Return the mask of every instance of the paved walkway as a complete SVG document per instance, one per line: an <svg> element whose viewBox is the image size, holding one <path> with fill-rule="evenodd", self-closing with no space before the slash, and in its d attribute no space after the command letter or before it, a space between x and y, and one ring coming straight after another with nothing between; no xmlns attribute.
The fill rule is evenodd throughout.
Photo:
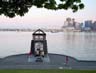
<svg viewBox="0 0 96 73"><path fill-rule="evenodd" d="M66 56L64 55L53 54L49 54L50 62L46 63L48 62L44 63L46 62L28 62L28 55L26 54L19 54L21 55L16 55L10 56L0 59L0 69L72 69L87 70L96 70L96 61L79 61L74 58L70 57L69 57L66 59ZM68 62L66 65L66 61L67 59L68 61Z"/></svg>

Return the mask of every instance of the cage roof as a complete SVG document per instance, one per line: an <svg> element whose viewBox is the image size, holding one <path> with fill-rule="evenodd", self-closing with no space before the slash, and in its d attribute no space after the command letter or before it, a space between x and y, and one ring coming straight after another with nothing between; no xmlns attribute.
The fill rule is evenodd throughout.
<svg viewBox="0 0 96 73"><path fill-rule="evenodd" d="M32 34L35 35L46 35L46 34L43 30L39 29L37 30Z"/></svg>

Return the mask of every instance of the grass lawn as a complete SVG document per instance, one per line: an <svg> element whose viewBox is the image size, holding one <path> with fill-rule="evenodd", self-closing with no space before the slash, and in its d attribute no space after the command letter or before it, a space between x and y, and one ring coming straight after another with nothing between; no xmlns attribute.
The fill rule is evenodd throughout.
<svg viewBox="0 0 96 73"><path fill-rule="evenodd" d="M59 69L55 70L51 69L53 70L0 70L0 73L96 73L96 70L57 70Z"/></svg>

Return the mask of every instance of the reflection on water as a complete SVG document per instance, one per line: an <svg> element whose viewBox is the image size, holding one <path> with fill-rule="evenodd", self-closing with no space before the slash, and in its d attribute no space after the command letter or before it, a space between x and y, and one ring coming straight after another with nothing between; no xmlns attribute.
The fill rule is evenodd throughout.
<svg viewBox="0 0 96 73"><path fill-rule="evenodd" d="M96 40L96 33L90 32L92 33L88 32L84 33L85 32L65 32L61 33L47 33L48 50L48 52L52 53L63 54L71 56L81 60L96 60L96 44L95 46ZM32 37L32 33L30 32L0 32L0 57L2 57L10 55L24 53L28 53L30 49L30 44Z"/></svg>
<svg viewBox="0 0 96 73"><path fill-rule="evenodd" d="M96 60L96 44L95 46L96 40L96 33L91 33L85 32L87 33L83 32L63 32L65 33L51 34L51 39L49 39L47 40L51 43L49 45L50 49L49 47L50 52L54 52L55 53L69 55L78 59L83 60Z"/></svg>
<svg viewBox="0 0 96 73"><path fill-rule="evenodd" d="M96 60L96 59L95 55L96 56L95 52L96 54L95 48L96 50L96 44L95 46L96 41L95 37L96 39L96 37L95 33L86 33L82 32L84 33L68 33L63 35L65 36L64 39L66 44L64 44L65 48L66 49L64 49L66 54L68 55L71 54L69 55L74 56L79 59L83 59L86 60L84 59L88 60L88 59L92 60Z"/></svg>

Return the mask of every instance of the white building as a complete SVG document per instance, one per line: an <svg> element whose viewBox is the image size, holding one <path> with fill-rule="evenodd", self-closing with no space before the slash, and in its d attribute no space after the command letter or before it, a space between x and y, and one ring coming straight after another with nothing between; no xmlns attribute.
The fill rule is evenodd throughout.
<svg viewBox="0 0 96 73"><path fill-rule="evenodd" d="M64 20L64 24L62 28L64 31L68 30L66 31L71 31L75 29L75 19L68 18L67 17L65 22Z"/></svg>

